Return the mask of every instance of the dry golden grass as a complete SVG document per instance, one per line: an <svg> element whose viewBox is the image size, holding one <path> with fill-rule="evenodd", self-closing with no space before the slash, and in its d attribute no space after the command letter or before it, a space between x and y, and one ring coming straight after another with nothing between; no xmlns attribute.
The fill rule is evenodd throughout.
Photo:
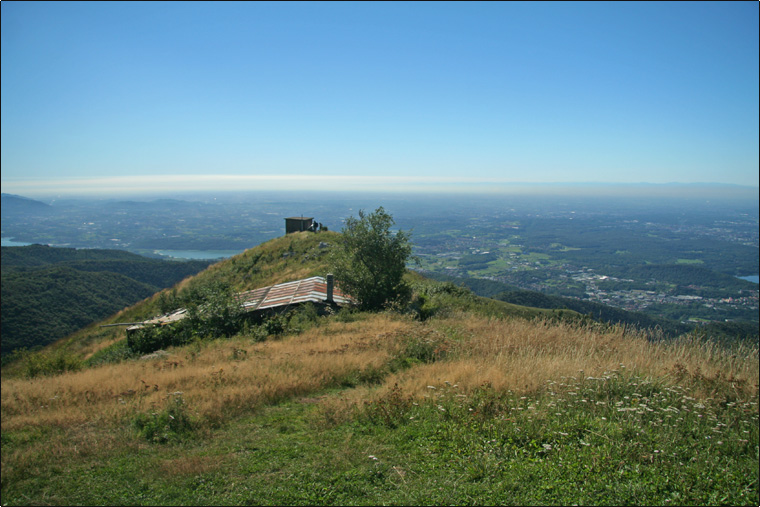
<svg viewBox="0 0 760 507"><path fill-rule="evenodd" d="M547 381L568 377L597 377L609 371L625 371L639 375L675 382L708 380L697 385L699 395L710 396L709 388L722 382L743 395L756 394L758 387L758 356L756 348L739 354L708 344L683 341L671 343L651 343L640 333L627 331L622 328L582 327L569 323L537 322L516 319L502 320L461 315L437 321L434 325L446 334L461 337L451 343L450 360L435 362L404 371L390 377L385 384L386 388L398 383L404 391L418 395L426 393L429 385L439 386L446 382L457 384L464 390L470 390L488 381L496 390L528 393L545 386Z"/></svg>
<svg viewBox="0 0 760 507"><path fill-rule="evenodd" d="M395 352L397 341L386 336L398 337L402 329L410 327L412 323L383 315L376 315L359 322L343 324L336 322L282 340L253 343L243 337L225 341L217 341L195 351L192 346L177 350L169 357L110 365L58 376L29 379L3 379L1 393L2 431L37 425L64 428L88 423L109 424L117 422L137 411L155 410L163 407L171 393L181 392L189 410L203 420L214 422L268 403L313 392L340 383L349 375L370 368L380 368Z"/></svg>
<svg viewBox="0 0 760 507"><path fill-rule="evenodd" d="M737 353L703 344L683 342L664 344L649 343L642 335L619 328L583 327L566 323L490 319L464 314L422 323L379 313L353 323L330 322L296 336L256 343L244 337L175 349L169 357L110 365L53 377L30 379L11 378L1 380L2 431L34 426L65 428L88 424L114 425L138 411L154 411L164 407L172 393L181 392L191 414L212 425L267 404L294 397L306 396L329 387L344 384L350 376L381 368L400 353L408 336L434 338L447 352L443 360L415 366L387 377L381 388L362 387L345 392L343 398L329 401L325 417L336 417L347 409L383 392L397 383L405 392L420 397L428 393L428 386L439 386L448 381L466 392L488 382L497 390L529 393L542 388L547 381L573 377L602 376L605 372L622 371L671 383L692 382L696 395L711 396L710 389L730 387L740 397L756 395L758 387L758 349Z"/></svg>
<svg viewBox="0 0 760 507"><path fill-rule="evenodd" d="M161 464L160 469L163 474L171 476L183 475L188 476L196 476L210 472L218 468L223 460L218 456L190 456L168 460L164 460Z"/></svg>

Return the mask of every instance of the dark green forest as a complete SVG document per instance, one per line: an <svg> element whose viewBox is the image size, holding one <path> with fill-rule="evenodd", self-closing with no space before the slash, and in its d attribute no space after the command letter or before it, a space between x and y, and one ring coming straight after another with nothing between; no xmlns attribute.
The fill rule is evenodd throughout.
<svg viewBox="0 0 760 507"><path fill-rule="evenodd" d="M116 250L59 248L42 245L32 245L25 247L2 247L2 271L27 271L52 265L65 266L78 271L89 272L107 272L120 274L146 284L160 288L169 286L186 277L194 274L207 267L213 261L203 260L175 261L151 259L129 252Z"/></svg>
<svg viewBox="0 0 760 507"><path fill-rule="evenodd" d="M693 265L683 264L669 265L635 265L610 269L610 273L621 278L626 278L638 280L653 280L673 284L684 287L697 287L691 291L705 297L721 297L725 295L731 295L742 290L757 290L757 284L720 272Z"/></svg>
<svg viewBox="0 0 760 507"><path fill-rule="evenodd" d="M579 264L610 272L648 264L663 265L674 265L681 259L697 259L706 270L733 276L757 273L757 248L749 245L723 241L708 237L690 237L674 229L654 228L650 230L643 224L619 224L611 225L607 220L590 218L574 221L543 218L526 221L520 235L527 251L549 254L555 259ZM561 245L575 248L566 251Z"/></svg>
<svg viewBox="0 0 760 507"><path fill-rule="evenodd" d="M139 261L146 259L143 257L129 252L118 250L90 249L61 248L38 244L21 247L1 247L0 252L3 270L10 268L30 268L75 261L101 261L106 260Z"/></svg>
<svg viewBox="0 0 760 507"><path fill-rule="evenodd" d="M24 348L30 349L51 343L91 323L102 319L206 268L210 261L168 261L149 259L124 251L108 250L57 248L40 245L21 247L1 247L2 270L2 316L0 350L4 358L15 349Z"/></svg>

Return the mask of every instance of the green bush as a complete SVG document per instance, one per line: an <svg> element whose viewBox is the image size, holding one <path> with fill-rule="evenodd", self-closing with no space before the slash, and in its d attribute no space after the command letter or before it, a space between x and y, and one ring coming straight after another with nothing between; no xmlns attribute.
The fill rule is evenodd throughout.
<svg viewBox="0 0 760 507"><path fill-rule="evenodd" d="M135 353L142 354L147 354L157 350L186 344L192 339L191 324L180 321L171 325L159 326L146 326L129 333L127 340L128 348Z"/></svg>
<svg viewBox="0 0 760 507"><path fill-rule="evenodd" d="M395 428L409 421L409 414L413 406L413 400L411 396L404 396L400 387L396 383L393 388L384 395L373 401L365 402L362 410L359 415L359 419L372 425L381 425L390 428Z"/></svg>
<svg viewBox="0 0 760 507"><path fill-rule="evenodd" d="M136 414L132 423L138 434L150 442L157 443L165 443L184 440L192 435L195 425L187 411L182 395L175 395L171 399L167 408L160 412L146 413L141 412Z"/></svg>
<svg viewBox="0 0 760 507"><path fill-rule="evenodd" d="M420 320L424 321L436 315L441 315L446 313L450 308L475 302L475 295L468 289L464 287L458 286L450 282L438 282L436 283L422 283L416 284L413 288L414 296L411 301L408 310Z"/></svg>
<svg viewBox="0 0 760 507"><path fill-rule="evenodd" d="M121 340L108 347L97 352L85 361L85 366L91 367L103 364L114 364L125 360L134 358L138 353L130 348L126 340Z"/></svg>
<svg viewBox="0 0 760 507"><path fill-rule="evenodd" d="M288 313L288 324L287 322L288 331L296 333L305 331L306 330L317 325L320 320L320 316L316 306L309 302Z"/></svg>
<svg viewBox="0 0 760 507"><path fill-rule="evenodd" d="M191 287L182 297L176 298L171 294L162 297L162 310L176 305L182 305L186 310L185 318L174 323L161 326L146 326L129 333L127 342L130 349L135 352L144 354L168 347L183 345L197 338L201 339L227 337L237 334L243 329L244 323L243 316L244 312L229 286L220 282L213 281L209 283L198 283Z"/></svg>
<svg viewBox="0 0 760 507"><path fill-rule="evenodd" d="M58 350L50 353L32 352L21 350L18 353L22 362L24 373L26 377L31 378L44 375L57 375L65 372L74 371L79 371L82 367L82 362L80 358L64 350Z"/></svg>
<svg viewBox="0 0 760 507"><path fill-rule="evenodd" d="M343 307L335 314L334 319L339 322L346 323L355 322L361 318L361 313L356 308L352 307Z"/></svg>
<svg viewBox="0 0 760 507"><path fill-rule="evenodd" d="M432 363L445 357L449 347L445 337L431 331L410 336L407 340L405 345L404 356L405 357L415 362Z"/></svg>

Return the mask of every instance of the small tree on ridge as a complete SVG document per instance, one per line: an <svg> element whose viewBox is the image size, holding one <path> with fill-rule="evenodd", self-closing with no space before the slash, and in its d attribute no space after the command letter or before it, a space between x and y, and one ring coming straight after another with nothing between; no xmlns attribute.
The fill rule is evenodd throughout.
<svg viewBox="0 0 760 507"><path fill-rule="evenodd" d="M367 216L361 209L358 218L348 217L342 230L342 235L331 257L331 265L335 278L342 290L357 299L361 308L367 310L379 310L392 301L401 301L408 297L410 290L402 280L407 260L411 254L410 232L399 231L394 234L390 229L395 222L382 206Z"/></svg>

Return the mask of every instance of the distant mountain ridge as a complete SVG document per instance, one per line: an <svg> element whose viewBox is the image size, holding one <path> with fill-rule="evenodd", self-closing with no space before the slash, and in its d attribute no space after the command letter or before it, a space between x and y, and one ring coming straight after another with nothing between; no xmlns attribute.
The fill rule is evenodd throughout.
<svg viewBox="0 0 760 507"><path fill-rule="evenodd" d="M40 211L46 212L52 210L51 206L40 201L12 194L2 193L0 196L0 209L2 210L2 214L12 214L21 212Z"/></svg>
<svg viewBox="0 0 760 507"><path fill-rule="evenodd" d="M100 249L82 249L51 247L47 245L35 244L21 247L3 247L1 251L1 261L3 269L8 268L35 268L64 262L99 261L141 261L150 260L145 257L127 251Z"/></svg>

